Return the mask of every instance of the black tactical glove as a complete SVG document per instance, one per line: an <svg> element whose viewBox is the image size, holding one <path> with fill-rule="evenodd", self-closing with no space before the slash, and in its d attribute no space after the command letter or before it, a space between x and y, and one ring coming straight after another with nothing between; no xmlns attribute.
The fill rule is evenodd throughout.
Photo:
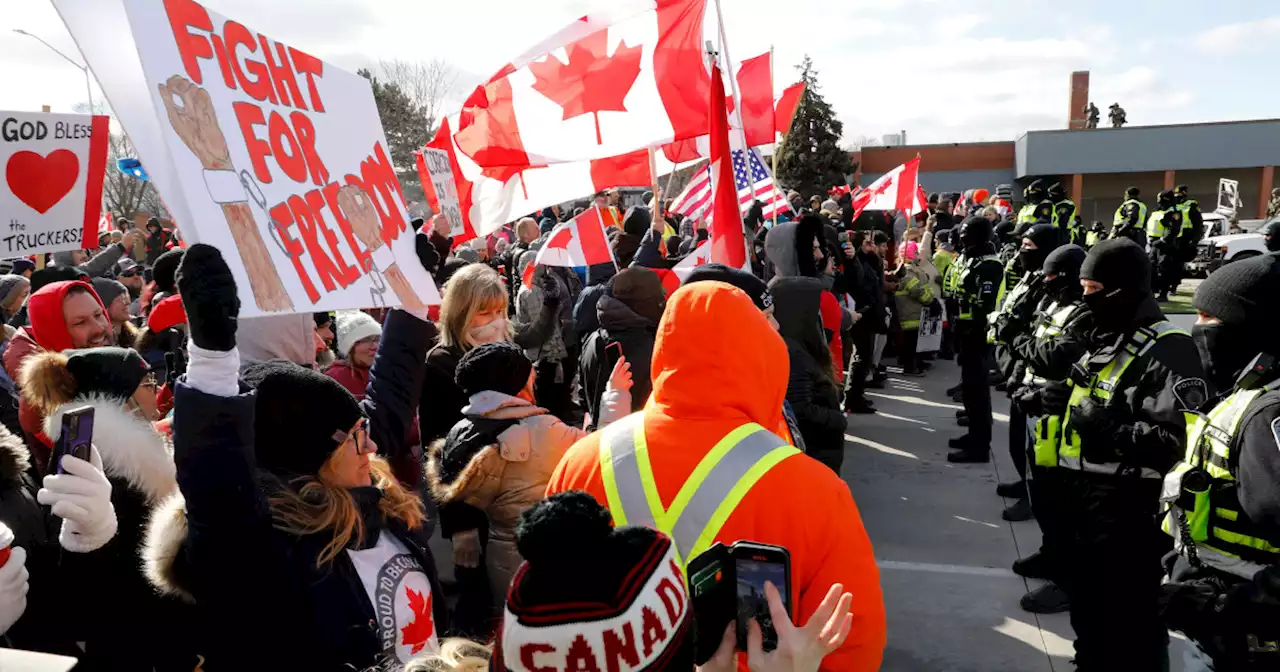
<svg viewBox="0 0 1280 672"><path fill-rule="evenodd" d="M1025 416L1032 417L1044 415L1044 411L1041 396L1041 390L1032 386L1025 386L1016 392L1012 398L1013 402L1016 406Z"/></svg>
<svg viewBox="0 0 1280 672"><path fill-rule="evenodd" d="M1066 412L1072 389L1068 384L1054 381L1047 383L1040 393L1043 415L1062 415Z"/></svg>
<svg viewBox="0 0 1280 672"><path fill-rule="evenodd" d="M1090 397L1086 397L1071 411L1070 424L1081 438L1081 454L1087 460L1098 463L1118 462L1120 456L1117 447L1119 443L1116 435L1121 425L1117 412Z"/></svg>
<svg viewBox="0 0 1280 672"><path fill-rule="evenodd" d="M176 275L176 285L182 298L192 342L199 347L215 351L229 351L235 347L235 337L240 306L235 279L220 252L210 245L196 244L187 249Z"/></svg>

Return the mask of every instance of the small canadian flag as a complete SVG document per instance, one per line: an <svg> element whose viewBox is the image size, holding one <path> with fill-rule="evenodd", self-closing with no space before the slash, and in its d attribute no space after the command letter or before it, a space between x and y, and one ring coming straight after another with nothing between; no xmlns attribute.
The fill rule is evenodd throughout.
<svg viewBox="0 0 1280 672"><path fill-rule="evenodd" d="M682 284L688 277L697 267L710 263L711 249L710 240L703 242L696 248L694 252L686 257L672 268Z"/></svg>
<svg viewBox="0 0 1280 672"><path fill-rule="evenodd" d="M573 219L554 228L536 257L536 264L541 265L571 267L580 267L615 262L605 234L603 220L599 208L591 208Z"/></svg>

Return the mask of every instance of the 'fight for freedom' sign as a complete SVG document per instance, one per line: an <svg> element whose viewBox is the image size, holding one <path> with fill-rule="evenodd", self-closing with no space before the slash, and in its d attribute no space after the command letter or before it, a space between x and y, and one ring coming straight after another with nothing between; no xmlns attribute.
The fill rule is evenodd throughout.
<svg viewBox="0 0 1280 672"><path fill-rule="evenodd" d="M436 286L418 261L404 201L368 81L187 0L56 0L55 5L88 61L186 239L221 248L236 276L245 315L389 306L420 307L440 302Z"/></svg>
<svg viewBox="0 0 1280 672"><path fill-rule="evenodd" d="M96 246L97 223L100 215L104 173L107 155L108 117L99 116L0 111L0 167L4 172L0 184L0 259L40 253L82 249L86 228L90 231L90 246Z"/></svg>

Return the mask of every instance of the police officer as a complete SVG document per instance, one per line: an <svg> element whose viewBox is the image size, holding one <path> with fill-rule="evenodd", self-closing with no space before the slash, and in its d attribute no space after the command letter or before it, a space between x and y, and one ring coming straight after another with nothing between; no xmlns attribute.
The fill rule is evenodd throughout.
<svg viewBox="0 0 1280 672"><path fill-rule="evenodd" d="M1052 203L1047 201L1047 192L1041 180L1033 180L1024 190L1024 197L1025 203L1019 211L1016 221L1020 229L1038 222L1051 222L1053 218L1053 212Z"/></svg>
<svg viewBox="0 0 1280 672"><path fill-rule="evenodd" d="M989 347L987 341L987 318L995 309L1004 292L1003 269L995 252L991 221L981 217L970 217L963 222L960 229L960 239L964 248L965 264L959 276L957 334L961 368L961 394L969 429L968 434L950 440L950 446L956 450L948 454L948 461L958 463L989 462L992 425L991 401L987 370Z"/></svg>
<svg viewBox="0 0 1280 672"><path fill-rule="evenodd" d="M1042 533L1042 542L1039 550L1013 563L1013 571L1023 577L1043 579L1048 582L1022 596L1020 604L1025 611L1041 614L1059 613L1067 610L1069 603L1066 593L1057 583L1062 574L1062 563L1069 549L1065 548L1061 514L1058 455L1062 416L1046 416L1042 407L1041 392L1050 381L1062 382L1068 378L1072 365L1086 353L1092 322L1088 308L1082 303L1079 273L1087 252L1078 246L1066 244L1049 254L1043 265L1045 297L1037 308L1032 333L1016 336L1011 347L1015 354L1026 366L1020 387L1012 394L1012 407L1027 417L1027 426L1018 428L1025 433L1030 428L1032 438L1029 457L1031 478L1026 482L1032 510Z"/></svg>
<svg viewBox="0 0 1280 672"><path fill-rule="evenodd" d="M1060 579L1070 599L1071 623L1076 634L1075 661L1079 672L1100 670L1155 671L1167 669L1167 635L1157 610L1161 579L1160 559L1170 548L1169 539L1154 525L1162 478L1181 455L1186 429L1180 399L1204 398L1205 389L1199 357L1189 334L1166 321L1152 294L1147 256L1132 240L1104 240L1089 252L1080 272L1084 303L1089 307L1093 324L1085 354L1072 368L1069 384L1047 384L1041 396L1044 414L1063 416L1058 454L1064 545L1069 550Z"/></svg>
<svg viewBox="0 0 1280 672"><path fill-rule="evenodd" d="M1182 231L1182 212L1177 209L1173 191L1165 190L1158 193L1157 208L1150 216L1147 226L1148 244L1147 248L1153 271L1153 286L1158 295L1157 301L1167 301L1171 281L1175 291L1180 278L1181 258L1177 243Z"/></svg>
<svg viewBox="0 0 1280 672"><path fill-rule="evenodd" d="M1262 228L1261 232L1264 237L1264 242L1267 249L1272 252L1280 251L1280 218L1266 223Z"/></svg>
<svg viewBox="0 0 1280 672"><path fill-rule="evenodd" d="M1069 197L1068 193L1061 184L1056 182L1047 190L1047 197L1052 205L1052 223L1064 231L1068 242L1078 244L1083 243L1083 235L1080 230L1077 206Z"/></svg>
<svg viewBox="0 0 1280 672"><path fill-rule="evenodd" d="M1176 292L1184 274L1185 263L1194 260L1198 244L1204 233L1204 220L1198 201L1189 197L1187 184L1176 186L1174 193L1174 205L1180 214L1181 228L1178 234L1177 245L1178 264L1171 266L1169 281L1167 285L1170 292Z"/></svg>
<svg viewBox="0 0 1280 672"><path fill-rule="evenodd" d="M1021 386L1027 365L1011 349L1014 338L1030 333L1037 314L1037 309L1045 295L1043 285L1043 267L1045 259L1062 243L1062 231L1053 224L1037 224L1030 227L1023 235L1018 256L1018 267L1028 269L1008 292L995 314L990 332L990 342L994 345L999 372L1007 382L1007 389L1012 392ZM1027 463L1027 439L1026 416L1015 407L1011 407L1008 425L1009 450L1018 475L1018 481L1000 484L996 493L1015 500L1002 514L1003 519L1013 522L1030 520L1032 513L1025 486Z"/></svg>
<svg viewBox="0 0 1280 672"><path fill-rule="evenodd" d="M1280 345L1276 298L1280 293L1280 256L1270 254L1224 266L1203 282L1192 299L1200 317L1191 331L1214 395L1188 429L1185 456L1166 477L1162 501L1170 509L1162 527L1174 538L1177 554L1168 562L1171 582L1164 586L1163 617L1170 628L1184 632L1195 644L1186 669L1224 672L1280 670L1280 430Z"/></svg>
<svg viewBox="0 0 1280 672"><path fill-rule="evenodd" d="M1125 192L1125 200L1117 209L1114 216L1110 237L1115 238L1123 237L1128 238L1142 247L1146 247L1146 226L1148 218L1148 207L1140 200L1141 190L1136 187L1128 187Z"/></svg>

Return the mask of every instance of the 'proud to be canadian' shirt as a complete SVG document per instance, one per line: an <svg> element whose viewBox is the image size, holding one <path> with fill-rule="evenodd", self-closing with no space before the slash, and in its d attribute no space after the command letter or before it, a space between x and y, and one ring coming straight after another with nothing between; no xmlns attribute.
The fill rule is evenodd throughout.
<svg viewBox="0 0 1280 672"><path fill-rule="evenodd" d="M389 659L404 664L423 651L437 649L437 637L432 608L433 598L428 577L417 560L395 535L383 532L374 546L362 551L348 550L349 556L359 576L374 610L384 653Z"/></svg>

